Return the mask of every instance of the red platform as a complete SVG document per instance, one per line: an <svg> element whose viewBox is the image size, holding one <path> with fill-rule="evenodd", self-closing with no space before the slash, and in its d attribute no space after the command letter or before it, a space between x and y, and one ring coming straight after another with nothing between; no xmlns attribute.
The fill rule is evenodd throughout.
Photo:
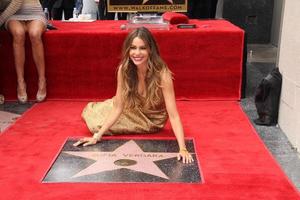
<svg viewBox="0 0 300 200"><path fill-rule="evenodd" d="M243 41L244 31L225 20L189 20L197 25L197 29L178 29L173 25L169 31L163 30L156 30L152 31L159 45L162 56L174 73L176 94L178 99L200 99L233 100L240 99L241 93ZM73 23L53 21L58 30L48 31L44 34L46 65L48 89L48 99L84 99L107 98L114 95L116 83L115 74L120 58L122 43L128 32L127 30L121 30L120 26L126 21L97 21L90 23ZM7 99L16 99L16 78L13 59L11 38L6 31L0 31L0 93L4 94ZM37 88L37 76L31 53L30 41L27 39L25 73L29 96L34 99Z"/></svg>

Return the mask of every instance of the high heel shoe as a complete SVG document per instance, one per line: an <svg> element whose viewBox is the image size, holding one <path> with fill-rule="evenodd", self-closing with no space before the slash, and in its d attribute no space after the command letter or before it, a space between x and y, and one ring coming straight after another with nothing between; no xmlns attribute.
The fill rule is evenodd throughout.
<svg viewBox="0 0 300 200"><path fill-rule="evenodd" d="M26 85L24 82L24 85L21 89L20 85L18 85L17 90L17 97L20 104L24 104L27 103L28 99L28 97L26 91ZM23 94L20 94L21 93Z"/></svg>
<svg viewBox="0 0 300 200"><path fill-rule="evenodd" d="M41 102L45 100L47 95L46 86L46 81L41 82L43 83L40 82L39 84L39 88L38 91L36 95L36 100L37 102Z"/></svg>

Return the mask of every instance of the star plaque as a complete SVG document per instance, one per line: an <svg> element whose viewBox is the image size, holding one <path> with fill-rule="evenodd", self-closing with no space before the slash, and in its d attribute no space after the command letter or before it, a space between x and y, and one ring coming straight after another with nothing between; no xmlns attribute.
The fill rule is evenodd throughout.
<svg viewBox="0 0 300 200"><path fill-rule="evenodd" d="M177 160L177 155L178 149L176 140L123 140L103 140L99 143L93 146L81 147L74 147L75 139L68 139L62 149L52 166L44 178L43 182L127 182L176 182L201 183L201 178L197 159L194 148L193 140L186 140L187 148L193 156L195 162L188 164L184 164Z"/></svg>

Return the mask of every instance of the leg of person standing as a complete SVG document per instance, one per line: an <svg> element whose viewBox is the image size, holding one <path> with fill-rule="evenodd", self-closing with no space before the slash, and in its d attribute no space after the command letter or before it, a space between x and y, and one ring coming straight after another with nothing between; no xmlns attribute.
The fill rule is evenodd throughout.
<svg viewBox="0 0 300 200"><path fill-rule="evenodd" d="M60 8L54 7L52 9L52 15L54 20L62 20L62 18L63 8L59 7Z"/></svg>
<svg viewBox="0 0 300 200"><path fill-rule="evenodd" d="M8 31L12 34L13 40L13 45L14 61L16 70L17 78L17 97L20 103L26 103L28 99L26 91L26 84L24 78L24 74L25 54L25 39L26 27L25 22L15 21L17 20L11 20L10 22L9 20L7 27L8 27Z"/></svg>
<svg viewBox="0 0 300 200"><path fill-rule="evenodd" d="M194 19L194 14L195 4L194 0L188 0L188 3L187 14L190 19Z"/></svg>
<svg viewBox="0 0 300 200"><path fill-rule="evenodd" d="M25 52L25 44L26 32L28 32L32 47L33 58L38 72L38 91L36 95L36 100L39 102L43 101L46 97L46 84L45 71L44 50L42 40L42 34L45 30L45 25L41 21L37 20L26 22L12 20L8 22L8 31L12 34L13 38L13 47L14 53L15 65L17 76L17 96L20 103L26 103L28 99L26 89L26 85L24 77Z"/></svg>
<svg viewBox="0 0 300 200"><path fill-rule="evenodd" d="M105 2L102 0L100 0L98 4L98 10L99 18L100 20L104 20L104 18L105 14L104 16L105 10Z"/></svg>
<svg viewBox="0 0 300 200"><path fill-rule="evenodd" d="M54 19L53 13L57 12L57 10L53 11L53 5L55 4L55 0L43 0L42 3L42 5L43 9L48 8L49 14L49 19Z"/></svg>
<svg viewBox="0 0 300 200"><path fill-rule="evenodd" d="M73 17L73 10L75 6L75 0L63 0L62 5L62 6L64 13L64 19L67 20L68 20Z"/></svg>
<svg viewBox="0 0 300 200"><path fill-rule="evenodd" d="M46 97L46 87L45 68L44 47L43 45L42 36L46 29L45 30L45 26L42 21L36 20L34 20L27 23L27 29L29 37L31 42L33 58L37 69L38 75L38 91L36 95L36 100L39 102L43 101Z"/></svg>
<svg viewBox="0 0 300 200"><path fill-rule="evenodd" d="M108 12L108 4L107 0L103 0L105 1L105 19L108 20L114 20L115 16L115 13L113 12Z"/></svg>
<svg viewBox="0 0 300 200"><path fill-rule="evenodd" d="M208 3L210 3L209 6L209 16L208 17L212 19L215 18L217 5L218 1L219 0L212 0Z"/></svg>

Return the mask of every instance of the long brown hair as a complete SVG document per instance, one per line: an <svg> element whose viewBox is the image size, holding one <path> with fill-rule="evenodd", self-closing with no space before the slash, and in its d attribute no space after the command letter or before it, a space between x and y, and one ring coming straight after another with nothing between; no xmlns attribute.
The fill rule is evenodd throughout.
<svg viewBox="0 0 300 200"><path fill-rule="evenodd" d="M156 42L150 31L146 27L141 27L136 29L129 33L124 42L123 45L122 57L120 65L121 69L121 74L123 81L123 91L122 93L125 100L125 106L132 108L141 105L142 97L138 93L138 80L137 67L130 58L129 55L130 48L135 37L137 37L143 40L149 52L148 66L145 83L146 83L146 97L144 106L148 107L154 107L160 104L162 96L161 87L161 76L162 72L171 73L166 64L160 56L159 50Z"/></svg>

